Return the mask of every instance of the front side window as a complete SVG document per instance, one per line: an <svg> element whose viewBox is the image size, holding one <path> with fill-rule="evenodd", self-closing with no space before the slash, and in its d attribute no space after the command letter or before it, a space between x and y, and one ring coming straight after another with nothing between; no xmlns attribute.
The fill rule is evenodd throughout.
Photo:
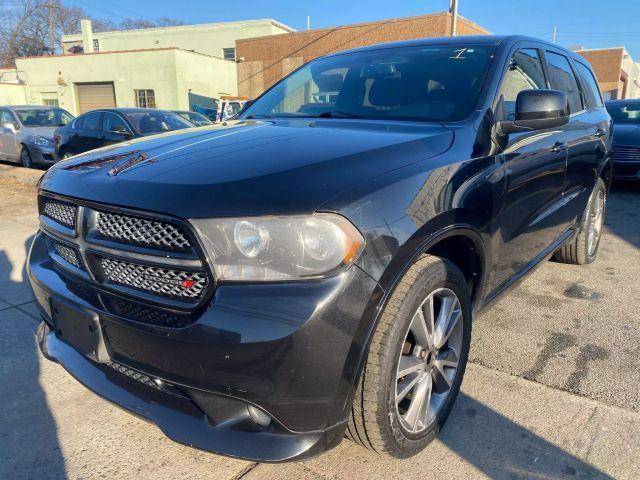
<svg viewBox="0 0 640 480"><path fill-rule="evenodd" d="M551 88L565 93L567 97L569 105L569 113L575 113L581 111L583 108L578 85L568 60L566 56L556 53L547 51L545 55L548 63L548 71Z"/></svg>
<svg viewBox="0 0 640 480"><path fill-rule="evenodd" d="M48 109L41 108L37 109L19 109L15 110L16 114L19 118L22 124L27 127L54 126L63 126L71 122L73 118L69 113L61 109Z"/></svg>
<svg viewBox="0 0 640 480"><path fill-rule="evenodd" d="M497 111L496 115L499 120L515 120L515 107L518 94L522 91L536 89L546 89L546 83L541 61L537 49L521 49L516 52L511 59L507 70L502 81L498 96Z"/></svg>
<svg viewBox="0 0 640 480"><path fill-rule="evenodd" d="M350 53L317 59L306 65L280 82L256 101L242 114L242 118L283 117L327 117L426 121L435 122L464 120L474 108L496 47L492 45L469 45L440 45L383 49Z"/></svg>
<svg viewBox="0 0 640 480"><path fill-rule="evenodd" d="M606 108L614 123L623 123L640 124L640 101L614 101L606 104Z"/></svg>
<svg viewBox="0 0 640 480"><path fill-rule="evenodd" d="M129 129L125 122L119 115L109 112L105 112L103 120L103 130L107 132L124 133L129 133Z"/></svg>
<svg viewBox="0 0 640 480"><path fill-rule="evenodd" d="M576 61L575 63L578 74L580 77L585 88L585 95L590 106L601 107L603 103L598 84L591 70L586 65Z"/></svg>
<svg viewBox="0 0 640 480"><path fill-rule="evenodd" d="M142 90L135 90L136 102L136 106L140 108L156 108L155 95L154 90L148 89Z"/></svg>

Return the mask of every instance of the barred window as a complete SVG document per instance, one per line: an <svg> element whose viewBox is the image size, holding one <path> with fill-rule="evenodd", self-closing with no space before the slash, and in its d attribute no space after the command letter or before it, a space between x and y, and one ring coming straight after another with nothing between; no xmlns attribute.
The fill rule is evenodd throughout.
<svg viewBox="0 0 640 480"><path fill-rule="evenodd" d="M235 61L236 59L236 52L235 48L223 48L223 58L229 60Z"/></svg>
<svg viewBox="0 0 640 480"><path fill-rule="evenodd" d="M140 90L135 90L136 102L136 106L140 108L156 108L155 95L154 90L148 89L142 89Z"/></svg>

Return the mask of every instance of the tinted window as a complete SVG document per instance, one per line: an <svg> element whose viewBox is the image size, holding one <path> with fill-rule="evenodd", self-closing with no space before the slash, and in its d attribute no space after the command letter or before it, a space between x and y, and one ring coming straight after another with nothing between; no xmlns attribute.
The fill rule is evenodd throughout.
<svg viewBox="0 0 640 480"><path fill-rule="evenodd" d="M102 112L93 112L87 114L84 118L82 125L83 130L88 130L97 131L101 130L101 122Z"/></svg>
<svg viewBox="0 0 640 480"><path fill-rule="evenodd" d="M175 113L158 111L156 112L135 112L126 114L127 119L134 127L137 131L143 134L151 134L187 128L192 128L193 124Z"/></svg>
<svg viewBox="0 0 640 480"><path fill-rule="evenodd" d="M124 121L120 116L113 113L105 112L103 119L103 130L107 132L120 132L124 133L131 131Z"/></svg>
<svg viewBox="0 0 640 480"><path fill-rule="evenodd" d="M483 81L490 64L495 46L470 44L412 47L389 48L343 54L314 60L280 82L254 103L243 113L241 117L311 117L324 116L403 120L436 121L459 121L468 116L475 106Z"/></svg>
<svg viewBox="0 0 640 480"><path fill-rule="evenodd" d="M0 126L5 124L7 123L11 123L11 124L15 123L14 119L10 115L9 111L5 110L0 110Z"/></svg>
<svg viewBox="0 0 640 480"><path fill-rule="evenodd" d="M606 107L614 123L631 123L636 124L640 123L640 101L629 101L627 102L615 102L607 103Z"/></svg>
<svg viewBox="0 0 640 480"><path fill-rule="evenodd" d="M565 56L551 52L546 52L546 56L548 65L549 80L552 88L564 92L567 96L569 104L570 113L580 112L583 108L578 85L568 60Z"/></svg>
<svg viewBox="0 0 640 480"><path fill-rule="evenodd" d="M596 80L591 70L585 65L580 62L575 62L577 72L582 81L584 88L587 101L589 105L599 107L603 105L601 94Z"/></svg>
<svg viewBox="0 0 640 480"><path fill-rule="evenodd" d="M79 116L81 117L77 117L75 121L73 122L72 127L74 129L80 129L82 128L85 116Z"/></svg>
<svg viewBox="0 0 640 480"><path fill-rule="evenodd" d="M507 71L504 76L498 96L497 118L501 120L507 119L511 120L515 120L515 107L517 96L521 91L546 88L546 84L541 61L537 50L533 49L521 49L516 52L511 60Z"/></svg>

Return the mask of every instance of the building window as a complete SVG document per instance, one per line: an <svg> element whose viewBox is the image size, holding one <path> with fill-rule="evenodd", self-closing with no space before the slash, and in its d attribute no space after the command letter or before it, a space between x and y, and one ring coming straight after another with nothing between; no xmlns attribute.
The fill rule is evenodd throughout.
<svg viewBox="0 0 640 480"><path fill-rule="evenodd" d="M45 106L54 107L58 107L59 105L58 95L57 92L42 92L41 94L42 104Z"/></svg>
<svg viewBox="0 0 640 480"><path fill-rule="evenodd" d="M97 39L93 39L93 51L95 52L99 52L100 50L99 40Z"/></svg>
<svg viewBox="0 0 640 480"><path fill-rule="evenodd" d="M136 106L140 108L156 108L156 106L154 90L148 89L143 90L135 90L136 100Z"/></svg>
<svg viewBox="0 0 640 480"><path fill-rule="evenodd" d="M236 52L235 48L223 48L223 58L227 60L230 60L235 61L236 59Z"/></svg>

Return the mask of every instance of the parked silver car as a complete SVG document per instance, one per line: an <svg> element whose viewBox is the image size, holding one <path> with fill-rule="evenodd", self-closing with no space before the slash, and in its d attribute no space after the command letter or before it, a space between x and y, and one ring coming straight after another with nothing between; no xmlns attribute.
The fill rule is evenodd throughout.
<svg viewBox="0 0 640 480"><path fill-rule="evenodd" d="M33 106L0 107L0 160L6 160L19 163L28 168L34 165L49 165L55 163L58 159L55 153L55 148L53 140L53 133L58 127L66 125L74 119L72 115L63 109L55 107Z"/></svg>

